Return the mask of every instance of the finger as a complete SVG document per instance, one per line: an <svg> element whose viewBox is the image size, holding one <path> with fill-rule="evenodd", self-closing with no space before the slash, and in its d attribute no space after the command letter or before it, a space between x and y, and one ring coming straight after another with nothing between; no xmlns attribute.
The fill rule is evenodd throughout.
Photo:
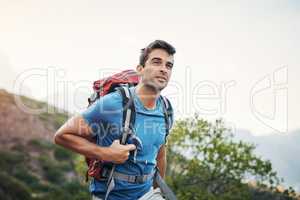
<svg viewBox="0 0 300 200"><path fill-rule="evenodd" d="M113 143L116 144L120 144L120 142L117 138L117 140L114 140Z"/></svg>
<svg viewBox="0 0 300 200"><path fill-rule="evenodd" d="M125 145L125 146L128 151L135 150L136 148L137 147L133 144L129 144Z"/></svg>

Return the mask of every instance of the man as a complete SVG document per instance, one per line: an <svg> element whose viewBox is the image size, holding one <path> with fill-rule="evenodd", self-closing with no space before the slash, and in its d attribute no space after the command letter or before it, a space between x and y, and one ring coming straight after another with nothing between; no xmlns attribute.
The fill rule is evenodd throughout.
<svg viewBox="0 0 300 200"><path fill-rule="evenodd" d="M136 69L140 76L140 80L137 86L129 89L133 97L136 113L136 117L134 126L135 134L141 141L142 147L135 156L129 153L137 148L134 144L123 145L119 142L123 113L122 97L119 92L114 92L102 97L80 115L72 118L67 122L56 132L54 140L56 143L81 154L87 157L99 159L111 162L117 164L115 170L116 172L127 175L144 176L148 178L141 182L134 183L116 179L114 188L109 194L107 199L116 200L125 200L147 199L150 197L160 196L155 199L163 199L157 189L153 191L153 177L149 176L155 171L155 166L157 166L162 177L164 177L166 168L166 152L165 148L166 138L166 132L165 121L160 93L167 85L171 77L174 60L175 48L163 40L156 40L143 49L140 56L140 62ZM107 181L101 181L93 179L90 185L90 191L93 195L93 199L104 199L107 189ZM91 138L97 134L97 145L90 142ZM173 115L171 120L173 122Z"/></svg>

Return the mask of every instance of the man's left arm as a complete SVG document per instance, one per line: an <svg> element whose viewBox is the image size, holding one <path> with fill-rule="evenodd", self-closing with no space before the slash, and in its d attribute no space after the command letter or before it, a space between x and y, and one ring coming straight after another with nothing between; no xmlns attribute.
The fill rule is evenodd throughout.
<svg viewBox="0 0 300 200"><path fill-rule="evenodd" d="M166 153L166 146L163 144L160 148L156 159L157 161L157 166L159 170L161 177L164 178L165 176L167 164Z"/></svg>

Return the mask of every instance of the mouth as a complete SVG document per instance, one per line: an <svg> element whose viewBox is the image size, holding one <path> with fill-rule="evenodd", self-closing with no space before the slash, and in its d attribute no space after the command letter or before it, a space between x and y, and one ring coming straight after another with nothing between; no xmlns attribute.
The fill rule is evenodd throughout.
<svg viewBox="0 0 300 200"><path fill-rule="evenodd" d="M165 81L166 83L167 79L168 78L161 76L157 76L156 78L162 81Z"/></svg>

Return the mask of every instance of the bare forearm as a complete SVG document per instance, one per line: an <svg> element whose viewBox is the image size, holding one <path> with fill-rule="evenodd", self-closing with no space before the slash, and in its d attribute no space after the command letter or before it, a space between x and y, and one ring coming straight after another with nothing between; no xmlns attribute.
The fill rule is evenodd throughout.
<svg viewBox="0 0 300 200"><path fill-rule="evenodd" d="M99 159L103 159L103 157L101 156L104 152L105 151L104 147L101 147L89 141L85 138L71 134L66 133L55 137L55 143L60 145L66 148L76 152L83 155L87 157Z"/></svg>
<svg viewBox="0 0 300 200"><path fill-rule="evenodd" d="M157 163L157 166L161 177L163 178L165 177L167 161L166 158L166 151L165 146L162 146L159 151L156 159ZM155 188L159 187L158 186L156 182L154 182L153 187Z"/></svg>
<svg viewBox="0 0 300 200"><path fill-rule="evenodd" d="M75 116L71 118L68 121L60 127L55 134L54 138L54 142L66 148L81 154L87 157L93 158L100 159L102 154L103 154L103 149L90 141L92 137L90 128L89 127L81 116Z"/></svg>
<svg viewBox="0 0 300 200"><path fill-rule="evenodd" d="M77 116L72 118L61 127L55 134L54 138L54 142L66 148L81 154L87 157L112 162L119 164L120 163L124 163L128 158L130 151L135 150L136 147L133 144L121 145L119 140L115 140L109 147L105 147L99 146L91 141L92 136L90 127L86 124L81 116Z"/></svg>
<svg viewBox="0 0 300 200"><path fill-rule="evenodd" d="M167 163L166 158L164 155L163 157L157 160L157 166L159 170L161 177L164 178L165 176Z"/></svg>

